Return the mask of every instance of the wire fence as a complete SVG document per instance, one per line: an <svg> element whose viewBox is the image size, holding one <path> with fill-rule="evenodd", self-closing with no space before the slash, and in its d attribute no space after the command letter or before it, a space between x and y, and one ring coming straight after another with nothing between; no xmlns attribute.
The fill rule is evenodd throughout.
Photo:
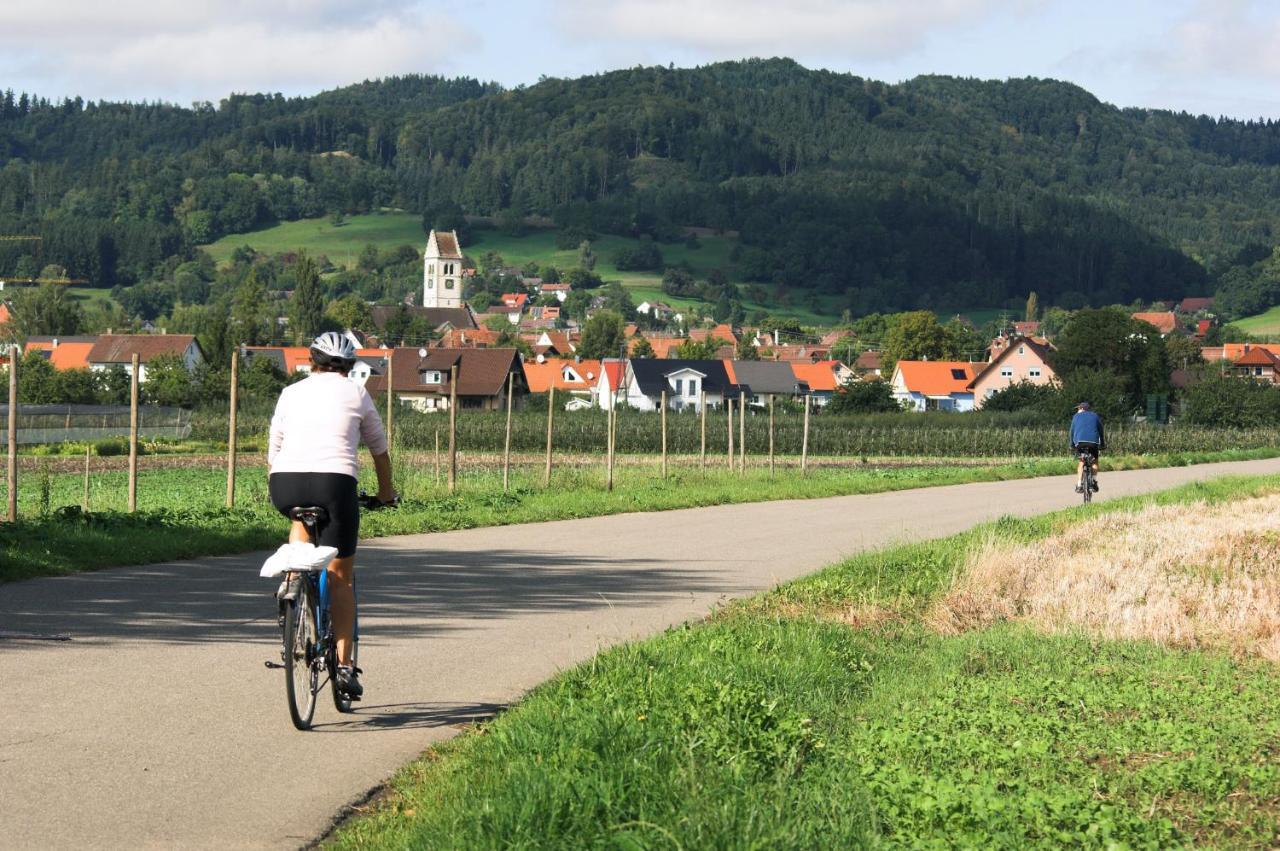
<svg viewBox="0 0 1280 851"><path fill-rule="evenodd" d="M50 404L38 405L19 404L16 408L16 445L76 443L90 443L113 438L128 438L131 433L131 406ZM176 407L145 405L138 408L138 438L144 440L185 439L190 436L193 426L193 411ZM0 421L8 422L9 404L0 404ZM0 433L0 446L8 444L8 429Z"/></svg>

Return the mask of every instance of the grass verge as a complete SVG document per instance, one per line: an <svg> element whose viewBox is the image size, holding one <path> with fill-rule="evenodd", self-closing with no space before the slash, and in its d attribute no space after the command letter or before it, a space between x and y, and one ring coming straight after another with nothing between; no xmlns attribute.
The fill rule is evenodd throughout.
<svg viewBox="0 0 1280 851"><path fill-rule="evenodd" d="M542 487L540 473L520 470L505 493L497 468L472 471L453 495L435 484L431 472L424 467L397 471L397 485L405 499L400 509L363 515L361 537L374 537L723 504L864 494L922 487L1067 474L1075 468L1071 459L1036 459L1013 463L973 467L863 467L815 469L806 478L793 471L771 477L764 468L751 468L742 476L721 469L675 470L665 480L649 467L620 469L614 491L605 490L598 467L561 468L554 473L551 488ZM240 472L236 510L224 510L225 476L218 470L158 469L139 476L138 513L127 514L126 474L119 471L96 474L91 481L90 512L81 511L82 478L75 474L47 474L20 490L20 522L0 525L0 582L110 567L241 552L275 546L285 535L285 521L268 505L265 469L248 467ZM1107 459L1107 469L1130 469L1273 457L1275 450L1232 451L1160 456L1117 456ZM368 491L377 489L366 473Z"/></svg>
<svg viewBox="0 0 1280 851"><path fill-rule="evenodd" d="M1008 621L979 631L942 636L920 618L940 599L971 555L998 538L1016 547L1065 532L1077 523L1161 505L1216 504L1280 492L1280 478L1225 479L1028 519L1004 519L946 539L870 552L652 639L615 648L535 689L519 705L475 732L440 746L401 771L371 813L344 824L329 842L338 848L659 847L860 847L870 845L1005 847L1222 845L1272 848L1280 837L1280 697L1273 664L1220 653L1165 649L1146 642L1101 640L1083 631L1049 636Z"/></svg>

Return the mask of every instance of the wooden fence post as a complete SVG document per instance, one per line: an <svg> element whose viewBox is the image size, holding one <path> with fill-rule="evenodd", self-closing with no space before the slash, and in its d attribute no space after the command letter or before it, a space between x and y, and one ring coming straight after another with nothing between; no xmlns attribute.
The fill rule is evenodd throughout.
<svg viewBox="0 0 1280 851"><path fill-rule="evenodd" d="M386 404L387 414L385 428L388 449L392 448L393 428L393 411L394 401L393 380L394 346L393 346L387 359L387 395Z"/></svg>
<svg viewBox="0 0 1280 851"><path fill-rule="evenodd" d="M774 400L774 395L770 393L768 401L769 431L768 440L768 450L769 472L771 478L774 474L775 419Z"/></svg>
<svg viewBox="0 0 1280 851"><path fill-rule="evenodd" d="M612 491L614 483L614 470L616 450L617 393L611 390L607 422L607 490Z"/></svg>
<svg viewBox="0 0 1280 851"><path fill-rule="evenodd" d="M436 426L435 433L434 456L434 485L438 487L440 483L441 466L440 451L440 439L439 428Z"/></svg>
<svg viewBox="0 0 1280 851"><path fill-rule="evenodd" d="M740 455L739 470L739 474L745 474L746 458L746 439L745 431L746 409L746 398L745 393L740 393L739 402L739 457Z"/></svg>
<svg viewBox="0 0 1280 851"><path fill-rule="evenodd" d="M227 466L226 494L225 503L227 509L234 508L236 475L238 400L238 351L233 349L231 360L231 366L229 396L229 424Z"/></svg>
<svg viewBox="0 0 1280 851"><path fill-rule="evenodd" d="M130 403L131 407L129 460L128 473L128 513L136 512L137 468L138 458L137 454L138 444L139 416L139 356L136 352L131 359L131 376Z"/></svg>
<svg viewBox="0 0 1280 851"><path fill-rule="evenodd" d="M17 522L17 430L18 368L17 343L10 348L8 376L9 380L7 436L7 481L8 495L7 516L8 522Z"/></svg>
<svg viewBox="0 0 1280 851"><path fill-rule="evenodd" d="M86 446L83 484L82 511L87 514L89 510L90 495L89 491L90 483L90 461L92 446L88 444Z"/></svg>
<svg viewBox="0 0 1280 851"><path fill-rule="evenodd" d="M507 491L509 486L510 454L512 426L514 371L509 374L507 391L508 395L507 402L507 412L504 445L503 476L503 491Z"/></svg>
<svg viewBox="0 0 1280 851"><path fill-rule="evenodd" d="M706 463L706 443L707 439L706 428L707 421L706 402L706 391L704 389L700 391L699 403L700 417L700 467L702 472L705 473Z"/></svg>
<svg viewBox="0 0 1280 851"><path fill-rule="evenodd" d="M664 390L661 394L661 413L660 417L661 429L661 473L664 480L667 475L667 394Z"/></svg>
<svg viewBox="0 0 1280 851"><path fill-rule="evenodd" d="M552 464L553 436L554 406L555 388L554 385L549 388L548 400L546 446L546 452L544 478L544 486L549 486L551 477Z"/></svg>
<svg viewBox="0 0 1280 851"><path fill-rule="evenodd" d="M457 473L457 455L456 426L457 384L458 367L455 363L450 370L450 393L448 449L449 457L448 480L448 490L452 493L456 489Z"/></svg>
<svg viewBox="0 0 1280 851"><path fill-rule="evenodd" d="M807 461L809 437L811 398L807 393L804 397L804 411L803 426L802 447L801 468L802 476L807 475Z"/></svg>
<svg viewBox="0 0 1280 851"><path fill-rule="evenodd" d="M726 408L728 429L727 452L728 467L731 472L734 468L735 449L734 446L734 402L726 397Z"/></svg>

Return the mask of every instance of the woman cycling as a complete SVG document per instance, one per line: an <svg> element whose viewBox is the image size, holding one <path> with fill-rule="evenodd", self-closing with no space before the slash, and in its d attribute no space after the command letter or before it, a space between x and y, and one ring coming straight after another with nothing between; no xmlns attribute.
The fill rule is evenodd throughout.
<svg viewBox="0 0 1280 851"><path fill-rule="evenodd" d="M325 332L311 343L312 375L282 390L271 422L269 452L269 494L273 505L285 516L297 506L322 506L328 512L328 522L319 534L319 544L336 547L337 553L328 566L328 579L339 663L337 689L358 700L363 690L352 662L355 601L353 587L353 568L359 525L357 478L357 448L362 441L371 451L378 482L378 501L394 503L396 495L392 485L390 456L383 426L368 391L346 378L356 359L352 342L337 332ZM301 521L293 521L289 542L308 542L306 530Z"/></svg>

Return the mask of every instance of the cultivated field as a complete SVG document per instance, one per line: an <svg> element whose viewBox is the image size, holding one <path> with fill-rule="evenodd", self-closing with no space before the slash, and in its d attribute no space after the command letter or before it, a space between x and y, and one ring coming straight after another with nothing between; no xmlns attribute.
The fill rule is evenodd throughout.
<svg viewBox="0 0 1280 851"><path fill-rule="evenodd" d="M1235 321L1231 325L1249 334L1261 337L1280 337L1280 306L1276 306L1260 314Z"/></svg>

